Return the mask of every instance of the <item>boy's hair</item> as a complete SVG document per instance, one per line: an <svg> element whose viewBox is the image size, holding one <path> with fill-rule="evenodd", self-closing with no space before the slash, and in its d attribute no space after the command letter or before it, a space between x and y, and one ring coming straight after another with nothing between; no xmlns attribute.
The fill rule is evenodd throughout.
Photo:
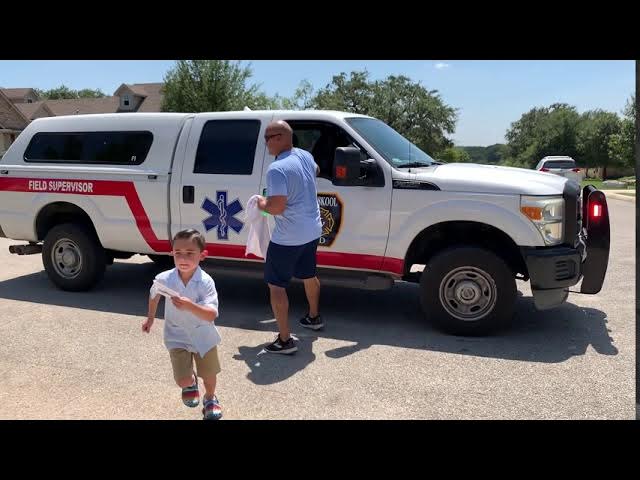
<svg viewBox="0 0 640 480"><path fill-rule="evenodd" d="M198 247L201 252L205 250L206 244L205 238L199 231L190 228L178 232L173 238L172 243L172 247L176 240L183 239L189 240L195 243Z"/></svg>

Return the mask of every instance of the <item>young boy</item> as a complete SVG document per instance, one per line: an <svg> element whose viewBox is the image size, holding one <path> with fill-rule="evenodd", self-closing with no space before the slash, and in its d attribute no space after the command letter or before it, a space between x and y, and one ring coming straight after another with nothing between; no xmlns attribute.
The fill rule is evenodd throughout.
<svg viewBox="0 0 640 480"><path fill-rule="evenodd" d="M175 381L182 389L182 402L189 407L197 407L199 403L199 391L197 377L202 377L205 389L202 412L204 421L221 419L222 411L215 393L216 375L221 371L217 348L220 338L214 322L218 316L218 297L213 279L199 267L199 263L207 256L205 237L193 228L177 232L172 242L172 252L175 268L158 274L155 278L156 282L180 294L166 299L165 309L164 344L169 351ZM155 319L157 307L161 297L159 292L161 288L154 283L150 292L148 316L142 325L143 332L149 332ZM194 359L197 370L197 376L193 369Z"/></svg>

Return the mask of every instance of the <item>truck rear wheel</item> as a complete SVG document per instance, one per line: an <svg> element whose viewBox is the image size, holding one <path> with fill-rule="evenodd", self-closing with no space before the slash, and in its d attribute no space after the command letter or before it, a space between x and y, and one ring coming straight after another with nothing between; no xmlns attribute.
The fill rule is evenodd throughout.
<svg viewBox="0 0 640 480"><path fill-rule="evenodd" d="M42 255L44 267L51 281L63 290L72 291L84 291L89 290L101 280L105 271L107 260L105 251L95 234L87 227L79 224L65 223L53 227L47 234L44 240Z"/></svg>
<svg viewBox="0 0 640 480"><path fill-rule="evenodd" d="M512 319L517 293L514 274L505 262L493 252L478 247L454 247L437 255L426 265L421 277L421 304L426 315L437 328L456 335L474 336L485 335L505 326Z"/></svg>

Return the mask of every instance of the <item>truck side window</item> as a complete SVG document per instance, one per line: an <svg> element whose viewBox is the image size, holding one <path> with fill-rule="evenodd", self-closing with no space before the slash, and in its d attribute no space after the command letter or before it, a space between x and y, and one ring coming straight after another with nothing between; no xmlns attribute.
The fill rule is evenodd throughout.
<svg viewBox="0 0 640 480"><path fill-rule="evenodd" d="M252 174L259 132L261 124L259 120L210 120L204 124L197 151L194 169L195 174L221 174L248 175Z"/></svg>
<svg viewBox="0 0 640 480"><path fill-rule="evenodd" d="M139 165L145 160L153 141L153 134L148 131L103 131L101 132L39 132L32 137L24 155L25 162L44 163L77 163L131 165Z"/></svg>
<svg viewBox="0 0 640 480"><path fill-rule="evenodd" d="M287 122L293 128L293 146L309 151L313 156L320 169L319 177L333 179L333 164L336 148L356 145L349 135L337 126L329 123L309 121L298 121L292 120Z"/></svg>

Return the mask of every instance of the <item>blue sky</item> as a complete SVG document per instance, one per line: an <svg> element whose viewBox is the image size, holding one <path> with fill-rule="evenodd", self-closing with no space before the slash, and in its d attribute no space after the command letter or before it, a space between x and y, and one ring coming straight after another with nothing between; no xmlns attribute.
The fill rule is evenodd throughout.
<svg viewBox="0 0 640 480"><path fill-rule="evenodd" d="M446 103L459 109L459 118L453 139L457 145L488 145L504 141L504 134L511 124L532 107L549 105L556 102L565 102L576 106L580 112L591 109L599 108L620 113L629 97L635 90L635 61L471 61L449 60L393 61L279 61L250 61L254 72L253 80L268 94L292 95L301 80L308 79L316 89L326 85L336 73L367 69L374 79L403 74L431 89L437 89ZM175 62L150 60L130 61L0 61L0 87L32 87L47 89L64 84L72 88L98 88L111 95L121 83L141 83L162 81L164 74Z"/></svg>

